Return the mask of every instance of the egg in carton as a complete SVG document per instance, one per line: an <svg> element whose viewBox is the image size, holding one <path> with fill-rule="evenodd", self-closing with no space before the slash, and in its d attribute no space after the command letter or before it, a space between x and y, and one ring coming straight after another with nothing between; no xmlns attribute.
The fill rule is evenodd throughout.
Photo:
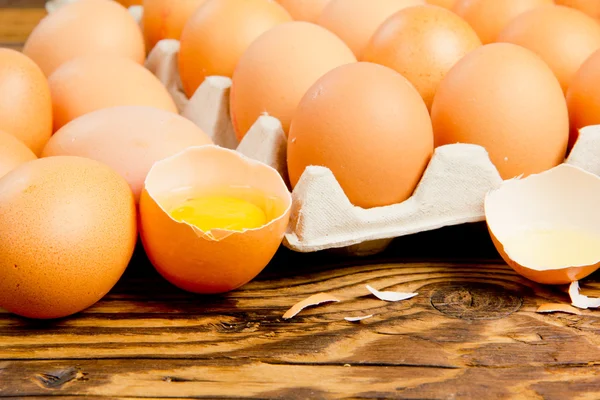
<svg viewBox="0 0 600 400"><path fill-rule="evenodd" d="M366 209L351 204L332 172L324 166L308 166L292 191L293 201L290 221L283 243L287 248L299 252L311 252L329 249L341 250L353 255L368 255L383 251L394 238L454 225L485 221L484 200L487 193L504 182L485 149L480 145L457 143L437 147L420 181L411 197L401 203ZM178 102L180 113L194 122L212 138L215 144L232 149L275 168L289 184L286 159L287 139L280 122L276 118L266 115L260 116L240 142L235 136L229 113L229 93L232 82L230 78L217 76L208 77L189 100L185 97L178 74L177 55L180 44L175 40L161 40L150 53L146 66L159 77L176 99L185 99ZM600 175L600 161L596 155L600 153L600 126L590 126L581 130L579 138L565 162Z"/></svg>

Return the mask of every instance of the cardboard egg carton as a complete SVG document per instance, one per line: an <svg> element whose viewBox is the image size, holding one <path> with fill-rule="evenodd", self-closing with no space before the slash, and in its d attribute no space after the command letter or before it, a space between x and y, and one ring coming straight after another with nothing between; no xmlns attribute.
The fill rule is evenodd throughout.
<svg viewBox="0 0 600 400"><path fill-rule="evenodd" d="M394 238L453 225L484 221L485 216L483 204L486 193L502 184L502 178L482 146L458 143L437 147L412 197L401 203L368 209L352 206L330 169L320 166L308 166L292 191L293 201L290 221L283 243L287 248L300 252L310 252L328 249L337 249L356 255L374 254L385 249ZM180 113L193 121L209 135L216 144L239 151L245 155L269 165L278 170L288 183L286 157L287 139L279 121L274 117L262 115L239 143L235 136L229 114L229 94L231 78L213 76L207 78L190 99L181 106ZM167 86L172 93L182 93L179 81L176 62L178 47L174 41L164 41L153 48L147 64ZM583 129L580 138L566 162L582 167L596 174L600 173L600 130L599 126Z"/></svg>

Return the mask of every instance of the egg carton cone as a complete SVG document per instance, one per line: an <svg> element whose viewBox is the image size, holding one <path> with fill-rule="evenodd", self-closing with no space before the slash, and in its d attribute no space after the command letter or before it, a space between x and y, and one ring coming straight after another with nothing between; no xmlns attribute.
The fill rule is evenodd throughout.
<svg viewBox="0 0 600 400"><path fill-rule="evenodd" d="M79 0L49 0L45 2L45 8L47 13L49 14L57 10L61 7L67 4L73 3Z"/></svg>
<svg viewBox="0 0 600 400"><path fill-rule="evenodd" d="M142 28L142 21L144 9L142 5L133 5L128 7L129 12L133 17L141 28Z"/></svg>
<svg viewBox="0 0 600 400"><path fill-rule="evenodd" d="M600 177L600 125L591 125L580 129L578 138L565 162L583 169Z"/></svg>
<svg viewBox="0 0 600 400"><path fill-rule="evenodd" d="M80 0L47 0L45 3L45 8L47 13L49 14L57 10L61 7L68 4L73 3ZM141 5L128 6L128 10L134 18L138 24L141 24L143 13L143 6Z"/></svg>
<svg viewBox="0 0 600 400"><path fill-rule="evenodd" d="M350 202L331 170L322 166L308 166L292 191L293 202L290 220L282 245L297 252L334 251L360 256L373 254L383 251L394 238L454 225L485 221L484 199L487 192L498 187L503 181L497 169L492 163L486 150L480 145L456 143L437 147L420 181L411 197L401 203L367 209L355 206ZM276 118L266 115L261 116L239 143L232 128L229 112L229 93L232 79L213 76L206 79L188 102L182 114L194 122L213 138L214 143L238 151L249 157L269 165L278 170L289 185L286 159L287 139L280 122ZM595 155L600 154L600 126L583 128L578 140L566 161L600 175L600 159Z"/></svg>
<svg viewBox="0 0 600 400"><path fill-rule="evenodd" d="M145 62L145 67L155 75L167 89L169 93L172 97L180 113L185 109L189 101L183 90L183 87L178 70L178 57L180 46L180 41L172 39L163 39L156 44L149 53Z"/></svg>

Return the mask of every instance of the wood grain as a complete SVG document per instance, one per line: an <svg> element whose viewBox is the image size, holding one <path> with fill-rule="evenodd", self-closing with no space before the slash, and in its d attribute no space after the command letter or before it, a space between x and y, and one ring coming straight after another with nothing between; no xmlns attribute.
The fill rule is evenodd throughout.
<svg viewBox="0 0 600 400"><path fill-rule="evenodd" d="M0 309L0 398L38 398L101 399L198 398L306 399L376 398L421 399L600 399L600 311L582 310L581 315L535 313L540 304L569 302L565 288L537 285L517 275L497 257L484 224L469 224L397 239L383 255L352 259L335 252L296 254L282 248L268 267L255 280L237 291L218 296L196 296L175 288L159 276L139 249L123 278L107 296L91 308L69 318L52 321L37 321L22 319ZM44 13L40 0L0 0L0 45L18 48ZM289 321L280 318L291 305L313 294L325 291L335 295L343 301L306 309ZM397 303L379 301L366 290L366 283L382 290L417 291L419 296ZM598 273L582 285L587 295L600 295ZM353 324L343 317L373 314L372 318Z"/></svg>
<svg viewBox="0 0 600 400"><path fill-rule="evenodd" d="M12 8L0 8L0 47L20 48L27 38L33 29L47 13L43 8L20 8L14 7Z"/></svg>
<svg viewBox="0 0 600 400"><path fill-rule="evenodd" d="M400 254L427 250L402 245L416 238L401 239L384 255L357 260L328 255L296 255L283 250L264 273L240 290L219 296L196 296L176 289L159 277L140 252L124 278L105 299L81 314L57 321L29 321L5 313L0 315L0 397L13 397L61 395L86 397L168 398L199 397L280 399L297 398L501 399L505 398L572 399L597 398L600 391L600 355L599 314L588 310L579 315L535 313L540 303L569 301L563 288L539 286L515 274L505 264L493 259L458 263L415 257L422 261L376 262L399 258ZM282 320L281 315L296 302L323 290L339 297L344 301L307 309L291 320ZM367 283L379 289L419 292L415 298L395 304L378 300L364 288ZM461 227L417 235L421 242L443 249L444 237L457 237ZM450 253L460 252L483 239L466 235ZM375 317L358 323L347 322L342 317L368 314ZM592 294L600 285L591 278L586 293Z"/></svg>

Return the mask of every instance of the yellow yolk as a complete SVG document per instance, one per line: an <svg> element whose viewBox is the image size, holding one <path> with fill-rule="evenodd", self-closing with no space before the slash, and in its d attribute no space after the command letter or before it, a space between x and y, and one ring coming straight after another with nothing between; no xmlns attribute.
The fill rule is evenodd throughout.
<svg viewBox="0 0 600 400"><path fill-rule="evenodd" d="M245 229L252 229L261 227L267 223L267 218L265 213L261 208L250 202L239 198L228 196L204 196L202 197L189 199L185 201L178 207L171 211L171 217L180 222L185 222L198 228L205 232L208 232L213 229L221 229L235 231L241 231Z"/></svg>

